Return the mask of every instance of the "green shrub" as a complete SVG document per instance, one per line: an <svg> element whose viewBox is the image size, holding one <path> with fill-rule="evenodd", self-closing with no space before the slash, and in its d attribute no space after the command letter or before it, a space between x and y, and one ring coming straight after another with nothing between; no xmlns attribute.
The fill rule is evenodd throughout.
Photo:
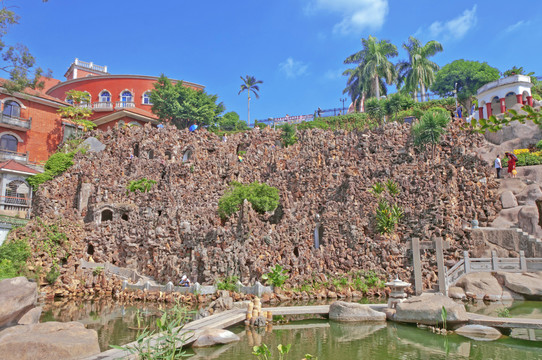
<svg viewBox="0 0 542 360"><path fill-rule="evenodd" d="M388 191L389 194L393 196L397 195L400 191L399 187L396 182L391 179L388 179L386 182L386 187Z"/></svg>
<svg viewBox="0 0 542 360"><path fill-rule="evenodd" d="M262 213L275 210L279 203L279 190L266 184L262 184L257 181L247 185L233 182L230 187L220 199L218 205L218 211L221 218L225 220L238 211L239 211L245 199L250 203L255 211Z"/></svg>
<svg viewBox="0 0 542 360"><path fill-rule="evenodd" d="M287 279L289 278L289 275L287 275L288 271L284 269L283 268L282 266L277 264L269 273L265 274L262 275L262 279L265 280L269 284L276 287L282 287Z"/></svg>
<svg viewBox="0 0 542 360"><path fill-rule="evenodd" d="M378 196L382 194L386 188L385 187L381 182L377 182L371 186L370 192L374 195Z"/></svg>
<svg viewBox="0 0 542 360"><path fill-rule="evenodd" d="M150 191L153 185L157 183L157 182L151 179L143 178L138 180L133 180L128 184L126 193L139 191L144 193Z"/></svg>
<svg viewBox="0 0 542 360"><path fill-rule="evenodd" d="M541 139L538 143L537 141L536 147L538 150L542 150L542 141Z"/></svg>
<svg viewBox="0 0 542 360"><path fill-rule="evenodd" d="M3 243L0 247L0 279L10 278L22 275L26 269L26 260L31 256L30 248L25 240L16 240Z"/></svg>
<svg viewBox="0 0 542 360"><path fill-rule="evenodd" d="M281 137L283 146L287 147L296 143L298 139L296 135L296 129L293 125L289 124L286 124L281 127L282 129Z"/></svg>
<svg viewBox="0 0 542 360"><path fill-rule="evenodd" d="M93 272L93 276L98 276L103 272L104 268L99 266L99 267L94 268L92 274Z"/></svg>
<svg viewBox="0 0 542 360"><path fill-rule="evenodd" d="M372 119L365 113L350 113L350 114L335 116L316 118L313 121L303 122L297 125L297 130L316 129L329 130L333 131L338 130L346 130L350 131L355 130L360 130L371 129L378 126L378 122Z"/></svg>
<svg viewBox="0 0 542 360"><path fill-rule="evenodd" d="M392 233L402 217L403 217L403 212L402 208L395 204L390 205L388 201L384 199L380 199L375 213L377 231L381 234L387 234Z"/></svg>
<svg viewBox="0 0 542 360"><path fill-rule="evenodd" d="M28 183L32 186L34 190L37 190L40 184L50 180L64 172L73 165L73 159L77 151L72 151L67 153L63 152L58 152L53 154L46 162L44 166L44 173L34 175L27 178Z"/></svg>
<svg viewBox="0 0 542 360"><path fill-rule="evenodd" d="M50 270L46 275L45 279L51 284L53 284L58 278L60 276L60 272L56 263L53 263L53 264Z"/></svg>
<svg viewBox="0 0 542 360"><path fill-rule="evenodd" d="M216 286L217 290L237 291L237 284L239 280L239 276L229 276L221 281L217 281Z"/></svg>

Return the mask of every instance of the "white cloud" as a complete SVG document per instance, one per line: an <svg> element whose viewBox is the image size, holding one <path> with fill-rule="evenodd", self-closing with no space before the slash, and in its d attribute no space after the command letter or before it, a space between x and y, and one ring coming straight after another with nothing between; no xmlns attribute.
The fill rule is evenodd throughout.
<svg viewBox="0 0 542 360"><path fill-rule="evenodd" d="M509 26L504 30L506 34L507 33L510 33L515 31L524 26L526 26L530 25L530 21L526 21L522 20L514 24Z"/></svg>
<svg viewBox="0 0 542 360"><path fill-rule="evenodd" d="M312 14L318 11L324 11L337 13L342 16L342 21L338 23L334 26L333 32L339 34L344 35L368 29L377 30L383 26L386 17L388 13L388 0L310 0L306 8L307 14Z"/></svg>
<svg viewBox="0 0 542 360"><path fill-rule="evenodd" d="M436 21L431 24L428 29L429 34L434 38L453 39L460 39L464 37L468 31L476 25L477 21L476 11L478 5L474 5L472 9L467 9L459 16L446 22Z"/></svg>
<svg viewBox="0 0 542 360"><path fill-rule="evenodd" d="M333 70L329 70L324 73L324 78L328 80L335 80L344 78L343 74L344 70L345 69L335 69Z"/></svg>
<svg viewBox="0 0 542 360"><path fill-rule="evenodd" d="M279 70L285 74L287 78L293 78L301 76L307 73L308 65L300 61L295 61L292 57L288 57L285 61L279 64Z"/></svg>

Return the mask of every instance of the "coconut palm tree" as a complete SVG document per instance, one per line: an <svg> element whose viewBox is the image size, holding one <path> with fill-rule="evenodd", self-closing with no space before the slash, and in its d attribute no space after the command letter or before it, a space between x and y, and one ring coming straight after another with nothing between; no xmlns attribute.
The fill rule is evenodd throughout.
<svg viewBox="0 0 542 360"><path fill-rule="evenodd" d="M403 48L409 53L409 61L402 61L397 64L397 68L399 75L399 85L404 82L407 92L413 92L417 100L417 91L420 90L421 96L421 102L425 101L425 97L426 89L434 82L435 74L438 70L439 66L428 59L430 57L443 50L442 45L438 42L433 40L428 42L423 46L419 40L410 36L407 43L403 43Z"/></svg>
<svg viewBox="0 0 542 360"><path fill-rule="evenodd" d="M348 69L343 72L343 76L348 76L346 88L343 90L343 94L348 94L350 97L356 111L364 111L365 98L376 97L375 88L371 84L371 79L364 75L361 67L355 67L357 68ZM383 95L387 93L386 85L382 78L380 78L380 86L379 90Z"/></svg>
<svg viewBox="0 0 542 360"><path fill-rule="evenodd" d="M356 69L349 69L356 72L345 72L346 75L353 75L359 79L358 88L365 90L366 95L370 98L369 94L374 96L380 98L382 86L384 82L392 84L396 77L396 71L395 67L388 59L398 55L396 46L385 40L378 40L376 37L370 36L366 39L361 39L363 47L361 51L351 55L343 61L346 64L357 64Z"/></svg>
<svg viewBox="0 0 542 360"><path fill-rule="evenodd" d="M246 75L244 79L241 75L240 79L243 80L244 83L240 86L240 90L238 94L238 96L242 92L246 90L247 90L248 96L248 117L247 121L249 127L250 125L250 101L251 99L250 94L252 91L258 100L259 96L259 93L258 95L259 89L258 84L262 84L264 82L260 80L258 80L253 76Z"/></svg>

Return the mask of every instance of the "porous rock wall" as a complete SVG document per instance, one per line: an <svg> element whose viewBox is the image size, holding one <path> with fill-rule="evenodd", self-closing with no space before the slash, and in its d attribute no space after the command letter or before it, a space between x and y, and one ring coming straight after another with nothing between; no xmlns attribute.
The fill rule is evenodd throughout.
<svg viewBox="0 0 542 360"><path fill-rule="evenodd" d="M162 282L178 280L183 273L203 284L228 275L239 275L243 282L259 280L274 264L280 264L290 271L291 281L297 283L327 274L340 274L355 270L373 270L387 278L399 274L404 280L411 277L410 261L405 245L413 235L427 241L433 236L441 236L453 245L447 253L448 259L457 258L468 245L468 237L461 228L476 217L482 226L494 218L499 206L493 195L490 167L471 154L469 149L481 146L482 136L465 133L454 126L444 137L433 161L411 148L410 125L389 124L373 131L359 132L309 130L298 132L299 142L287 148L281 146L280 131L258 129L229 136L226 142L205 130L193 132L181 131L169 126L159 130L150 126L126 128L94 133L106 146L104 152L77 154L74 165L64 174L41 186L34 199L34 215L44 218L62 217L66 220L85 223L82 229L87 253L97 262L110 262L116 265L135 269ZM224 223L217 214L218 201L232 181L247 183L258 181L279 188L281 205L274 213L258 214L246 202L240 212ZM393 237L375 234L373 221L377 200L368 190L377 181L393 179L402 189L396 200L406 213ZM157 182L148 193L127 192L127 183L144 177ZM424 274L426 285L436 281L434 257L427 253ZM320 248L314 246L315 228L320 234ZM246 151L242 162L238 162L237 151Z"/></svg>

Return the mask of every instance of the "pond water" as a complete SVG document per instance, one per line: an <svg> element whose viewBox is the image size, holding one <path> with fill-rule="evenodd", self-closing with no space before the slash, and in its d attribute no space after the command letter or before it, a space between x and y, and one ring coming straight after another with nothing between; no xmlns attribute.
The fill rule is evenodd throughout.
<svg viewBox="0 0 542 360"><path fill-rule="evenodd" d="M334 323L321 318L291 322L283 325L275 325L268 331L252 331L240 326L229 329L241 336L241 342L223 346L197 350L194 359L257 359L251 354L253 345L267 344L277 357L276 346L280 344L292 344L292 350L286 359L299 360L307 353L317 356L320 360L329 359L440 359L461 358L484 359L542 359L542 331L519 329L495 342L486 342L474 341L457 335L441 336L413 326L390 323L379 325L369 326ZM140 327L152 324L155 318L166 306L162 304L137 302L130 304L123 304L103 299L94 301L78 302L58 302L43 304L44 308L41 321L79 321L98 332L100 347L103 351L109 349L109 344L122 345L132 341L137 337L138 318ZM506 307L511 316L520 317L542 318L542 304L535 302L516 302L505 305L495 303L468 305L468 311L496 316Z"/></svg>

